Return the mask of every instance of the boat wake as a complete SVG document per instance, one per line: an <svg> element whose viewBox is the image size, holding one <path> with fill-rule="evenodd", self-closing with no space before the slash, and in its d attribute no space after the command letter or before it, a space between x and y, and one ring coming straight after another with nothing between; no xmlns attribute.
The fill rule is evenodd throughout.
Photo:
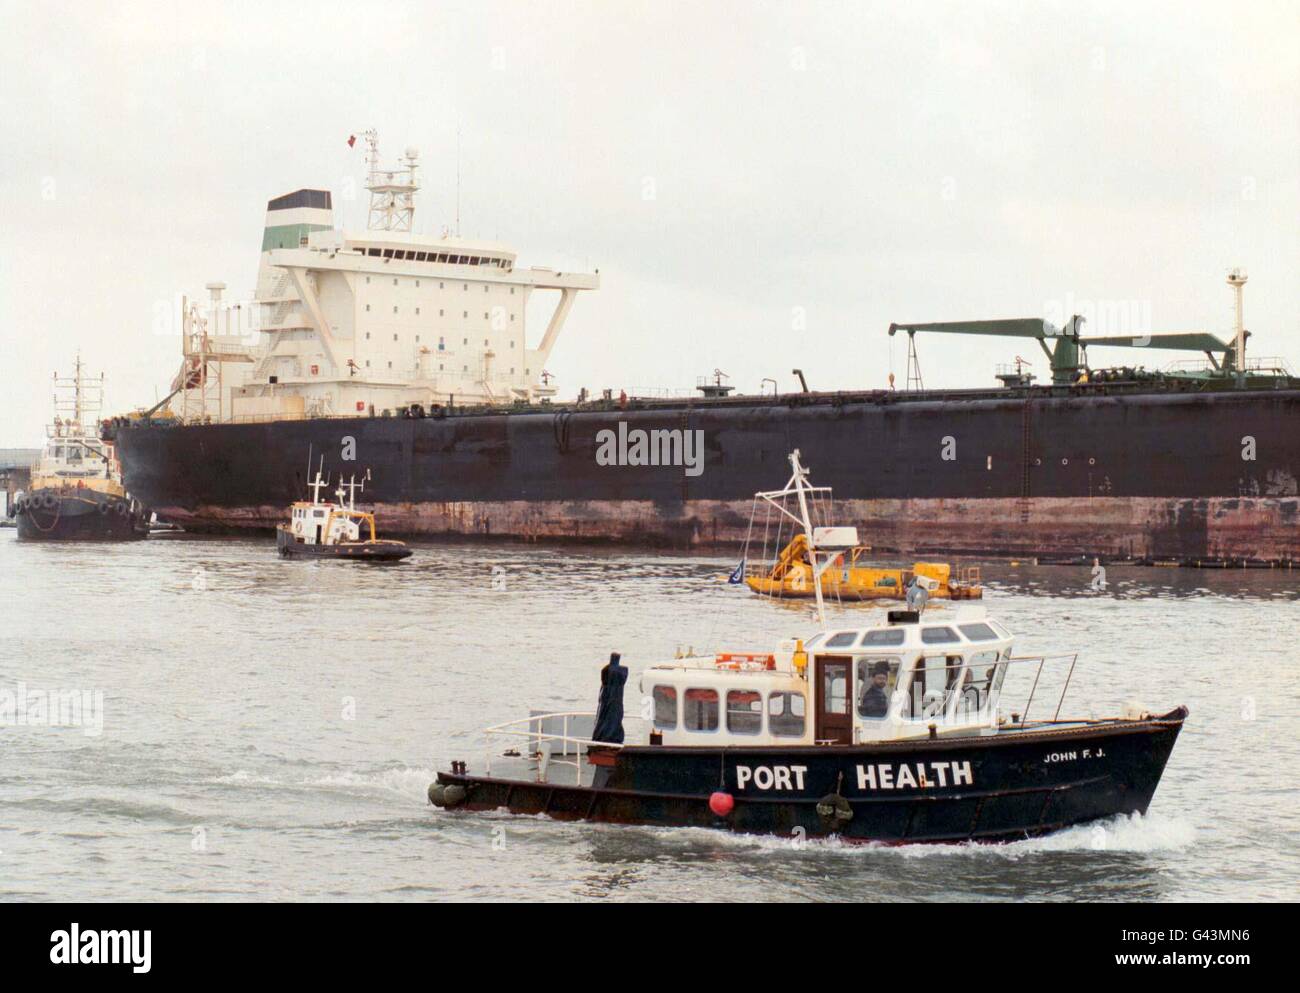
<svg viewBox="0 0 1300 993"><path fill-rule="evenodd" d="M836 838L795 840L790 838L739 834L703 828L641 828L654 834L658 843L678 845L684 848L723 847L816 856L829 854L861 857L936 858L975 858L1014 861L1050 853L1088 852L1093 853L1141 853L1185 850L1195 843L1196 829L1189 822L1159 814L1134 814L1069 828L1046 836L1005 843L986 843L982 842L897 844L846 842Z"/></svg>

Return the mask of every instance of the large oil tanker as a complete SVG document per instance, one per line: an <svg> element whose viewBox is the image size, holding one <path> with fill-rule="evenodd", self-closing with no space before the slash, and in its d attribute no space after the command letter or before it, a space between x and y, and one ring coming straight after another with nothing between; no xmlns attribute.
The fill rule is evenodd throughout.
<svg viewBox="0 0 1300 993"><path fill-rule="evenodd" d="M1000 372L995 387L929 391L911 374L906 389L744 396L715 380L691 398L657 399L606 394L559 403L545 366L578 291L596 289L599 275L517 267L515 252L501 244L412 233L418 154L409 148L396 170L381 167L374 134L368 132L370 221L365 232L335 230L329 192L305 189L269 201L254 307L225 307L214 283L210 307L184 309L183 363L166 406L110 421L128 488L162 517L194 530L271 529L302 491L312 459L341 471L370 470L366 498L393 532L704 546L740 543L750 527L752 494L770 485L794 447L836 495L836 520L858 526L876 550L1289 565L1300 556L1300 383L1278 359L1247 359L1240 271L1228 275L1237 303L1236 337L1226 341L1204 331L1087 337L1077 316L1059 326L1039 318L891 326L915 349L917 335L964 333L1034 339L1051 363L1051 381L1038 382L1020 365ZM1205 358L1156 370L1090 365L1088 348L1199 351ZM557 307L537 347L526 346L524 304L537 290L558 291Z"/></svg>

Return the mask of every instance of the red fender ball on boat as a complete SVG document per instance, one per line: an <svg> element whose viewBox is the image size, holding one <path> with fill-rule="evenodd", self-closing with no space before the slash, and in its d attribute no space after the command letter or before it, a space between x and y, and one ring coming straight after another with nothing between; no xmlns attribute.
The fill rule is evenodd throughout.
<svg viewBox="0 0 1300 993"><path fill-rule="evenodd" d="M709 799L709 806L711 810L716 816L724 817L730 814L734 807L734 799L732 795L725 792L717 791L712 793Z"/></svg>

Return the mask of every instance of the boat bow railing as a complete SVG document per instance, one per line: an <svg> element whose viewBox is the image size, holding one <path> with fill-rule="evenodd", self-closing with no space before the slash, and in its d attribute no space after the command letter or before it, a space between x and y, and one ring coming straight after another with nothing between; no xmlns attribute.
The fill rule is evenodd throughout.
<svg viewBox="0 0 1300 993"><path fill-rule="evenodd" d="M1058 721L1065 696L1068 690L1077 660L1077 652L1069 654L1027 656L1021 657L1013 656L1002 661L1008 668L1008 674L1013 671L1011 667L1018 666L1026 667L1025 671L1032 671L1033 675L1023 708L1011 711L1013 722L1022 727L1026 725L1030 708L1039 692L1044 669L1050 665L1055 669L1065 668L1066 672L1051 722ZM1007 690L1005 676L998 702L1000 711L1005 709Z"/></svg>

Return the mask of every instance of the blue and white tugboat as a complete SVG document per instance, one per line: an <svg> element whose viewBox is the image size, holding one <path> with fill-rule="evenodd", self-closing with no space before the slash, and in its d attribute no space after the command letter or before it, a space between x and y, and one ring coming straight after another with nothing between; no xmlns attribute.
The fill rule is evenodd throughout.
<svg viewBox="0 0 1300 993"><path fill-rule="evenodd" d="M357 489L364 490L364 480L358 483L353 475L346 484L341 479L335 493L336 503L321 502L320 492L329 485L318 469L313 482L307 485L312 491L312 501L297 501L292 505L289 525L277 525L277 550L285 558L321 558L376 562L397 562L413 554L403 541L376 538L375 514L355 508L355 496ZM363 529L369 534L362 538Z"/></svg>
<svg viewBox="0 0 1300 993"><path fill-rule="evenodd" d="M1015 656L1012 633L977 605L934 619L923 610L890 610L884 623L827 625L820 587L821 573L857 542L856 528L814 527L809 519L807 474L795 451L788 487L767 496L791 498L797 509L780 508L804 529L815 574L822 630L764 651L735 651L679 658L644 669L640 678L644 733L624 736L620 684L627 671L614 658L605 671L599 712L539 714L486 729L490 757L480 772L457 760L429 788L429 801L445 809L541 814L561 819L667 826L714 827L738 832L839 837L845 840L884 843L1004 841L1040 835L1085 822L1147 811L1188 711L1183 706L1155 715L1132 703L1114 718L1061 716L1076 656ZM515 743L502 757L492 755L504 737Z"/></svg>

